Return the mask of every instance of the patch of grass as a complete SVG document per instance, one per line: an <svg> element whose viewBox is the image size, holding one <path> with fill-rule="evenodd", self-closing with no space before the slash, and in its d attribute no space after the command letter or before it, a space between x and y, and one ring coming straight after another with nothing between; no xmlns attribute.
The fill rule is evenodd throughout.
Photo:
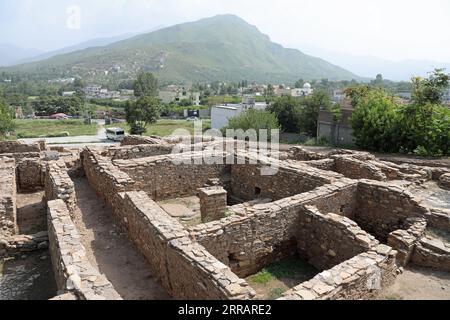
<svg viewBox="0 0 450 320"><path fill-rule="evenodd" d="M268 294L268 298L271 300L275 300L281 297L286 290L282 288L273 288L275 289L271 289Z"/></svg>
<svg viewBox="0 0 450 320"><path fill-rule="evenodd" d="M399 300L403 300L403 297L400 296L396 294L392 294L394 295L389 295L385 297L385 300L390 300L394 301Z"/></svg>
<svg viewBox="0 0 450 320"><path fill-rule="evenodd" d="M192 135L194 132L194 121L178 120L170 120L162 119L155 124L149 125L144 135L149 136L155 135L156 136L166 137L171 135L178 129L183 129L188 131ZM124 123L117 123L106 126L107 128L112 127L119 127L123 129L128 133L130 129L128 124ZM202 120L203 132L211 127L211 120Z"/></svg>
<svg viewBox="0 0 450 320"><path fill-rule="evenodd" d="M313 277L317 274L317 270L306 262L300 259L294 258L289 258L272 264L263 269L258 273L254 275L249 277L249 281L258 284L266 284L271 281L275 279L281 279L286 278L302 280L306 280Z"/></svg>
<svg viewBox="0 0 450 320"><path fill-rule="evenodd" d="M16 120L16 130L15 130L17 138L29 138L50 137L63 136L66 131L72 136L97 135L98 128L96 124L86 125L83 120L77 120Z"/></svg>
<svg viewBox="0 0 450 320"><path fill-rule="evenodd" d="M266 284L270 282L270 281L274 279L273 275L266 269L264 269L262 270L256 274L249 277L249 281L256 284Z"/></svg>

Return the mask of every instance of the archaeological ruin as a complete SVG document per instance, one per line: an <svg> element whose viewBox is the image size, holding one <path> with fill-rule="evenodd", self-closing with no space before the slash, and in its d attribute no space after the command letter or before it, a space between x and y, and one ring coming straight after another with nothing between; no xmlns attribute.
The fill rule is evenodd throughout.
<svg viewBox="0 0 450 320"><path fill-rule="evenodd" d="M183 153L172 153L174 147L184 143L181 139L129 136L117 147L54 148L42 142L31 145L14 142L0 142L0 272L0 299L105 300L158 300L162 299L237 300L277 299L284 300L336 300L381 299L383 291L393 286L406 268L417 266L450 273L450 165L432 160L385 158L363 152L327 149L312 151L301 147L279 152L276 160L271 154L256 159L255 149L235 147L218 152L214 148L224 143L214 138L204 139L195 145L183 148ZM268 270L280 275L273 285L261 285L261 275ZM278 168L272 176L261 173L276 162ZM205 154L215 158L215 162L204 161Z"/></svg>

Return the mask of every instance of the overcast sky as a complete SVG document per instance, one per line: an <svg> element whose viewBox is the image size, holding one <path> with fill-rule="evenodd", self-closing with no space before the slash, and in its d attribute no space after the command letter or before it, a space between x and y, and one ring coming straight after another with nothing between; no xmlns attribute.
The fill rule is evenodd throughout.
<svg viewBox="0 0 450 320"><path fill-rule="evenodd" d="M71 45L97 37L113 36L130 32L141 32L161 25L166 26L194 20L219 14L230 13L238 15L270 36L272 40L285 46L311 52L317 49L362 55L372 55L393 60L412 59L423 59L450 62L450 0L280 0L56 0L0 0L0 43L11 43L22 47L52 50ZM79 30L72 11L67 9L75 5L81 9L81 17Z"/></svg>

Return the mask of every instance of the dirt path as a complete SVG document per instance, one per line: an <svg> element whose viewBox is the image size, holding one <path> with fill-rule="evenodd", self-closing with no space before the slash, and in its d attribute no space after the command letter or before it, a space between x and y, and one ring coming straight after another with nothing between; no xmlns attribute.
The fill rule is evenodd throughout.
<svg viewBox="0 0 450 320"><path fill-rule="evenodd" d="M19 228L19 234L33 234L38 232L47 230L47 226L46 209L45 204L42 200L44 196L44 191L39 192L23 194L17 194L17 221Z"/></svg>
<svg viewBox="0 0 450 320"><path fill-rule="evenodd" d="M399 275L394 285L384 290L384 292L380 295L380 299L397 300L450 300L450 273L446 272L413 266L406 269L403 274Z"/></svg>
<svg viewBox="0 0 450 320"><path fill-rule="evenodd" d="M82 238L82 241L87 251L88 258L93 265L97 267L99 271L105 275L123 299L130 300L147 300L170 299L166 292L156 281L153 277L144 258L133 246L114 223L112 213L110 209L106 207L103 201L97 197L94 191L89 185L87 179L83 178L79 178L74 180L78 204L79 208L75 214L75 223Z"/></svg>

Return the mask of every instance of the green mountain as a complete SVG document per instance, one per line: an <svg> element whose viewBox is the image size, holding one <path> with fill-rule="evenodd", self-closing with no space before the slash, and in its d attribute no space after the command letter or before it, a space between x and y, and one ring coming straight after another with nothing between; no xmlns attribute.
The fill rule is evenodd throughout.
<svg viewBox="0 0 450 320"><path fill-rule="evenodd" d="M91 48L67 54L59 55L43 61L25 64L8 68L7 71L17 71L40 75L49 79L59 77L80 76L91 81L101 81L108 77L123 78L130 78L142 71L154 72L161 81L180 82L235 81L246 80L271 83L296 81L300 78L307 79L315 79L328 78L334 80L345 80L358 79L358 77L350 72L321 59L310 56L294 49L287 49L270 41L269 37L263 34L255 27L234 15L221 15L178 25L141 35L105 46Z"/></svg>

